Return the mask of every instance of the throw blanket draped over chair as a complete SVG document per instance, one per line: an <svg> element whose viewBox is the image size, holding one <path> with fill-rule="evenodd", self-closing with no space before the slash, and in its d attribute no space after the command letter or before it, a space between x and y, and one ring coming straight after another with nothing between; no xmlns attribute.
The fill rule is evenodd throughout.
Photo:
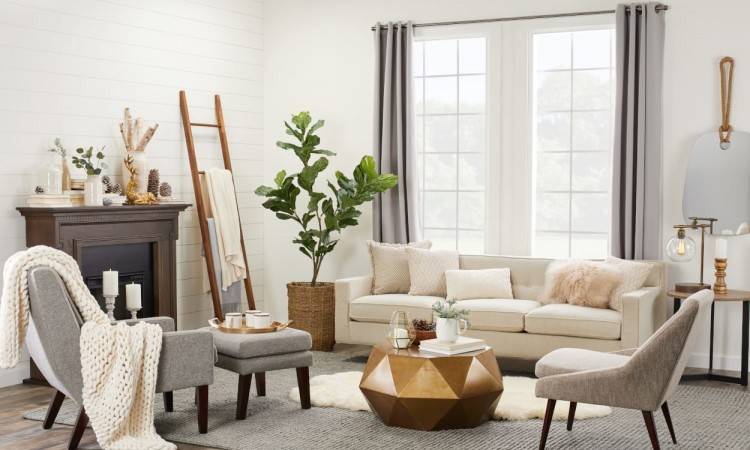
<svg viewBox="0 0 750 450"><path fill-rule="evenodd" d="M85 285L77 262L64 252L45 246L37 246L13 255L6 261L3 272L3 289L0 307L0 368L14 367L18 362L29 321L29 295L27 272L35 266L47 266L57 271L65 285L84 322L80 338L80 347L83 387L83 404L99 443L105 449L176 449L175 445L164 440L156 433L153 423L153 404L162 340L162 329L157 325L141 323L131 326L121 323L113 326Z"/></svg>

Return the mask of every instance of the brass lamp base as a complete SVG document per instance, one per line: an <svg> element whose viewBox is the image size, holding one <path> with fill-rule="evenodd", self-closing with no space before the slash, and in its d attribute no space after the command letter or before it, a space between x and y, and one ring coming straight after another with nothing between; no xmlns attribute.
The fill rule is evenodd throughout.
<svg viewBox="0 0 750 450"><path fill-rule="evenodd" d="M711 289L711 285L703 283L675 283L675 289L677 292L690 293L694 293L704 289Z"/></svg>

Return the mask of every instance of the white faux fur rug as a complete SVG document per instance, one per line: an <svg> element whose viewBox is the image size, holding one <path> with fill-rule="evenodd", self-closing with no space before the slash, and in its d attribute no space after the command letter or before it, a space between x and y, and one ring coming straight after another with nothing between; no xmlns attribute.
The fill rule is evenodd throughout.
<svg viewBox="0 0 750 450"><path fill-rule="evenodd" d="M354 371L315 376L310 380L311 402L313 406L322 407L331 407L352 410L370 411L369 406L359 388L362 372ZM540 419L544 417L547 399L540 399L535 396L535 379L523 377L512 377L504 376L503 380L504 390L493 416L494 420L519 420ZM575 419L583 419L607 416L612 412L611 408L604 406L584 404L578 404L575 415ZM568 408L568 402L558 401L554 413L554 420L567 420ZM291 400L299 402L299 390L295 387L290 392L289 396Z"/></svg>

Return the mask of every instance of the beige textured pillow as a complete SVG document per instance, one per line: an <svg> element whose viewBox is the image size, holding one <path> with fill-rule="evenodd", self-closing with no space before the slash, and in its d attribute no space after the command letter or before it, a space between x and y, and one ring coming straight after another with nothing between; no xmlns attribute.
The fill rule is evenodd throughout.
<svg viewBox="0 0 750 450"><path fill-rule="evenodd" d="M622 274L622 281L612 295L609 308L622 312L623 309L622 296L627 293L640 289L645 283L653 267L652 263L640 261L625 260L609 256L605 262L620 270Z"/></svg>
<svg viewBox="0 0 750 450"><path fill-rule="evenodd" d="M480 299L512 299L513 295L509 268L492 268L494 269L472 270L449 270L445 271L447 293L446 298L449 300L453 299L457 300Z"/></svg>
<svg viewBox="0 0 750 450"><path fill-rule="evenodd" d="M371 257L373 278L372 294L378 295L396 293L408 293L410 288L410 281L408 263L408 258L406 252L407 244L397 244L381 243L373 241L367 241ZM421 241L408 244L409 247L428 249L432 246L430 241Z"/></svg>
<svg viewBox="0 0 750 450"><path fill-rule="evenodd" d="M546 274L545 290L541 298L541 303L566 303L597 308L608 308L612 294L622 280L622 273L611 264L601 262L581 261L575 260L571 261L555 261L548 268Z"/></svg>
<svg viewBox="0 0 750 450"><path fill-rule="evenodd" d="M408 256L408 266L411 283L409 294L414 295L437 296L446 297L446 281L445 272L449 270L457 270L459 267L459 256L456 251L442 250L428 250L412 248L409 247L405 249Z"/></svg>

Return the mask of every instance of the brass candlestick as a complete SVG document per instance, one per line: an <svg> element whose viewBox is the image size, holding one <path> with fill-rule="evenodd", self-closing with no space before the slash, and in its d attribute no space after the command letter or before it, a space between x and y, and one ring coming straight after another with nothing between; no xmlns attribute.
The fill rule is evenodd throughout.
<svg viewBox="0 0 750 450"><path fill-rule="evenodd" d="M727 258L720 259L716 258L715 261L715 282L713 288L714 292L718 294L727 294L726 276Z"/></svg>

